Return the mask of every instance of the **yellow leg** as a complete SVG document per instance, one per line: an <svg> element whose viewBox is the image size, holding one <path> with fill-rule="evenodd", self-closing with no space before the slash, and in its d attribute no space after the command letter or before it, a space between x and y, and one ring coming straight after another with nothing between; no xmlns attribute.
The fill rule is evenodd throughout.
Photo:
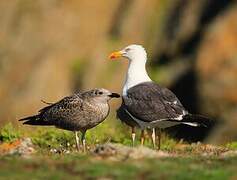
<svg viewBox="0 0 237 180"><path fill-rule="evenodd" d="M156 146L156 139L155 128L152 128L152 141L153 147L155 150Z"/></svg>
<svg viewBox="0 0 237 180"><path fill-rule="evenodd" d="M160 150L161 142L161 129L159 127L158 132L158 150Z"/></svg>
<svg viewBox="0 0 237 180"><path fill-rule="evenodd" d="M80 149L80 144L79 140L78 133L79 132L75 131L75 135L76 143L77 151L81 150Z"/></svg>
<svg viewBox="0 0 237 180"><path fill-rule="evenodd" d="M82 134L81 139L83 146L83 151L85 154L86 150L86 141L85 137L86 131L83 131Z"/></svg>
<svg viewBox="0 0 237 180"><path fill-rule="evenodd" d="M135 142L135 135L136 137L135 131L135 127L132 127L132 145L134 148Z"/></svg>
<svg viewBox="0 0 237 180"><path fill-rule="evenodd" d="M144 145L145 137L145 130L141 130L141 145L143 146Z"/></svg>

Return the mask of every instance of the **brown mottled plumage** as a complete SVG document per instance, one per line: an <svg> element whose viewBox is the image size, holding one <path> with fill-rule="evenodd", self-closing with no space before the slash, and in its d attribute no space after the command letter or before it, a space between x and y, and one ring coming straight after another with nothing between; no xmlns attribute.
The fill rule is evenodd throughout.
<svg viewBox="0 0 237 180"><path fill-rule="evenodd" d="M55 103L49 104L45 107L39 110L39 114L20 119L19 121L24 121L23 125L24 124L32 125L53 126L63 129L73 131L76 133L76 137L77 147L79 150L79 140L77 135L77 131L82 131L82 140L85 152L85 134L87 130L92 128L96 126L100 123L105 120L109 113L110 108L108 102L111 98L115 97L116 98L120 97L120 95L116 93L112 93L105 89L99 88L101 89L95 89L82 93L76 93L71 96L66 97L59 101Z"/></svg>

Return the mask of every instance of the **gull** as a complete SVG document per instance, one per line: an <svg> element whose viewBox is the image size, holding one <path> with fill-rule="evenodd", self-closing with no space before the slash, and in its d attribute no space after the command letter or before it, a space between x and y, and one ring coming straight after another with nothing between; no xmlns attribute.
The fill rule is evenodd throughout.
<svg viewBox="0 0 237 180"><path fill-rule="evenodd" d="M162 129L180 124L184 124L196 127L201 126L205 126L211 121L208 118L200 115L194 115L188 112L183 106L179 100L173 92L166 88L161 86L153 81L149 76L146 70L147 54L144 48L140 45L132 44L122 49L122 50L113 52L110 56L110 59L115 59L121 57L123 57L127 59L129 63L123 88L122 95L122 103L120 107L117 111L117 117L123 122L130 126L134 129L134 127L139 127L142 131L142 136L145 129L152 129L152 141L154 148L156 145L156 141L155 128ZM159 132L158 147L160 150L160 130ZM133 142L134 144L135 134L133 134ZM134 133L134 130L131 131Z"/></svg>
<svg viewBox="0 0 237 180"><path fill-rule="evenodd" d="M49 105L43 108L38 111L38 114L20 119L19 121L24 121L23 124L41 126L54 126L58 128L67 130L75 132L75 135L77 148L79 151L80 144L79 142L78 131L82 132L81 139L83 146L83 151L86 152L86 141L85 139L86 131L96 126L105 120L109 113L110 107L108 103L111 98L119 98L120 96L119 94L110 92L111 91L101 88L98 88L81 93L76 93L70 96L65 97L59 101L55 103L45 103Z"/></svg>

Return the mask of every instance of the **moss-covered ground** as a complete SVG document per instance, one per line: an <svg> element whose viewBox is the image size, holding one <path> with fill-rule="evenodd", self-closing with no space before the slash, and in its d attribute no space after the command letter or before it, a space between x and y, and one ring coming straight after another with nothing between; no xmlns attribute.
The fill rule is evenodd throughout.
<svg viewBox="0 0 237 180"><path fill-rule="evenodd" d="M177 156L154 158L133 159L129 158L121 160L113 160L96 156L89 153L85 154L76 152L73 133L53 128L16 128L9 124L0 129L0 140L3 142L10 142L23 137L31 137L37 152L29 157L21 157L17 155L0 155L0 179L90 179L183 179L237 179L237 155L223 155L223 151L237 151L236 141L220 147L212 148L205 148L212 145L189 144L182 142L177 142L163 135L162 150L172 154L177 154ZM114 123L112 120L111 122L102 124L87 134L87 140L89 147L93 148L97 144L102 144L108 142L115 142L130 146L129 133L122 133L124 127L120 127L115 129L111 128L110 123ZM58 149L63 148L69 150L71 153L49 153L52 148ZM146 146L151 147L150 141L146 141ZM204 155L207 150L208 154ZM138 140L136 143L139 144Z"/></svg>

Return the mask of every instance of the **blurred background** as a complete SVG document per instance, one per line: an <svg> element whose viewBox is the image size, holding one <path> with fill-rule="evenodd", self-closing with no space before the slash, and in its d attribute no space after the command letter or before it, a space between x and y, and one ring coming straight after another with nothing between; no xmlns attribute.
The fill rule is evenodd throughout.
<svg viewBox="0 0 237 180"><path fill-rule="evenodd" d="M40 100L54 102L67 95L80 90L85 90L96 87L103 87L114 91L121 92L127 66L127 62L123 59L112 62L107 59L111 51L119 50L130 44L142 44L148 52L148 70L151 77L158 83L169 88L178 96L185 107L192 113L199 113L211 117L217 122L214 127L197 129L185 126L179 126L166 131L173 136L186 139L191 141L202 140L213 143L224 143L233 140L237 140L237 11L237 3L233 0L201 0L197 1L177 0L100 0L93 1L83 0L10 0L1 0L0 7L0 127L9 121L19 127L17 119L35 112L44 105ZM113 114L106 128L116 128L117 124ZM119 106L120 100L112 102L113 111ZM127 127L122 127L127 131Z"/></svg>

